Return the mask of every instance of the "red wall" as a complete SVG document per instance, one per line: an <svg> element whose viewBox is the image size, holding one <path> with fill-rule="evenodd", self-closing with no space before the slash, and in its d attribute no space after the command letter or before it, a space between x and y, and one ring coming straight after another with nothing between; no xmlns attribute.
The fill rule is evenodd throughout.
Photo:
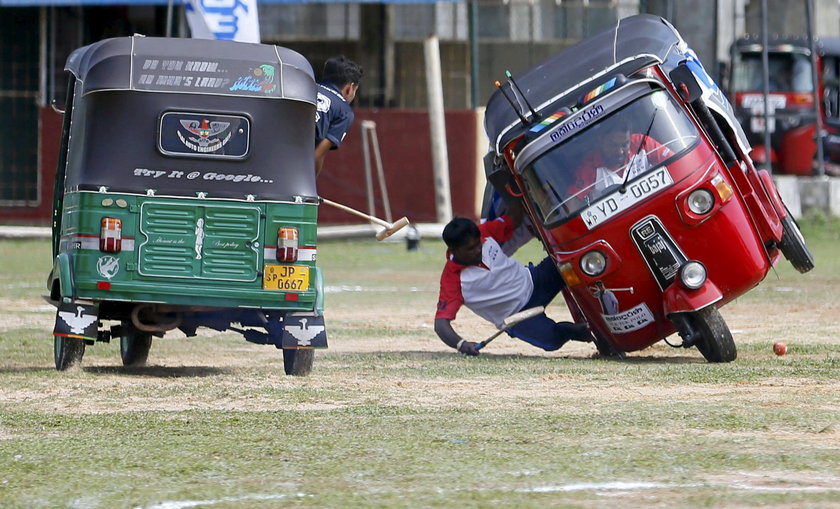
<svg viewBox="0 0 840 509"><path fill-rule="evenodd" d="M425 110L369 110L357 109L355 122L339 149L331 151L326 157L323 170L318 180L318 191L320 196L367 213L367 203L361 125L362 120L375 120L382 162L393 219L406 216L413 222L436 222L434 183L430 137L429 116ZM476 113L470 110L456 110L446 112L446 132L453 214L475 218L476 160ZM357 223L364 220L332 207L322 206L319 213L319 221L324 224ZM384 219L384 214L375 165L375 156L371 147L370 151L377 216Z"/></svg>
<svg viewBox="0 0 840 509"><path fill-rule="evenodd" d="M436 214L428 113L423 110L361 110L356 110L356 120L340 148L328 154L318 182L318 191L321 196L367 213L367 203L361 129L361 120L376 121L376 130L393 219L406 216L413 222L436 222ZM476 152L475 112L467 109L446 112L446 123L451 195L454 214L475 218ZM62 117L50 108L42 108L40 114L40 205L36 207L0 207L0 221L9 224L50 224L52 211L53 186L60 140ZM318 221L323 224L344 224L365 222L361 218L328 206L321 206ZM370 153L373 175L373 186L376 198L376 215L383 219L385 215L379 190L374 153L371 146Z"/></svg>
<svg viewBox="0 0 840 509"><path fill-rule="evenodd" d="M49 225L51 221L54 179L56 170L63 116L57 113L50 108L41 108L39 114L40 165L39 198L39 205L35 207L0 207L0 221L8 224L31 225Z"/></svg>

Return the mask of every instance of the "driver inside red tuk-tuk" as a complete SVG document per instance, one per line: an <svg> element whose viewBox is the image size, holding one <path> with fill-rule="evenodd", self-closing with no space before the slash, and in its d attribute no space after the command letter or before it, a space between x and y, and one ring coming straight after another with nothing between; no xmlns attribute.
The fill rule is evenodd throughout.
<svg viewBox="0 0 840 509"><path fill-rule="evenodd" d="M593 198L598 196L606 189L616 184L622 184L625 179L629 181L672 156L673 152L653 138L649 134L633 133L628 123L621 121L602 124L605 132L589 138L595 138L597 146L585 155L574 172L572 180L566 191L568 196L576 196L581 199L586 197Z"/></svg>

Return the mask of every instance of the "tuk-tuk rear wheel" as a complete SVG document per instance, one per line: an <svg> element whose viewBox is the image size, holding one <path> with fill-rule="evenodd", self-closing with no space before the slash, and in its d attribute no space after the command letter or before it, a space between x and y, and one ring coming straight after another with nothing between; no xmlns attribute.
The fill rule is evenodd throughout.
<svg viewBox="0 0 840 509"><path fill-rule="evenodd" d="M699 334L700 338L696 343L697 348L708 362L714 363L735 361L737 354L737 349L728 326L717 309L712 305L688 314L691 324Z"/></svg>
<svg viewBox="0 0 840 509"><path fill-rule="evenodd" d="M124 366L140 366L145 365L147 360L152 341L151 333L138 330L131 322L123 321L121 325L120 334L120 353L122 362Z"/></svg>
<svg viewBox="0 0 840 509"><path fill-rule="evenodd" d="M54 336L54 357L56 369L59 371L65 370L72 366L81 362L85 351L85 343L82 339Z"/></svg>
<svg viewBox="0 0 840 509"><path fill-rule="evenodd" d="M778 246L782 253L795 269L801 273L805 273L813 269L815 265L814 258L797 224L789 212L786 218L782 219L783 233L782 239Z"/></svg>
<svg viewBox="0 0 840 509"><path fill-rule="evenodd" d="M308 348L289 349L283 348L284 370L287 375L298 376L308 376L311 372L314 360L314 349Z"/></svg>

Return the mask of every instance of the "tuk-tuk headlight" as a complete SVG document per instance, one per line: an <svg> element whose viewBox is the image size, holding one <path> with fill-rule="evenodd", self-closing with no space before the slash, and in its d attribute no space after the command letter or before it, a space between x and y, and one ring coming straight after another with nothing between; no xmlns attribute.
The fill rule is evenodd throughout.
<svg viewBox="0 0 840 509"><path fill-rule="evenodd" d="M701 215L707 214L713 207L715 202L712 194L709 190L700 188L690 193L687 202L688 207L694 214Z"/></svg>
<svg viewBox="0 0 840 509"><path fill-rule="evenodd" d="M683 286L690 290L696 290L702 287L707 278L707 271L703 264L698 261L692 261L685 262L680 268L678 274L679 279Z"/></svg>
<svg viewBox="0 0 840 509"><path fill-rule="evenodd" d="M604 254L596 250L588 252L581 257L580 262L580 268L585 274L591 277L597 276L604 272L606 265L606 258Z"/></svg>

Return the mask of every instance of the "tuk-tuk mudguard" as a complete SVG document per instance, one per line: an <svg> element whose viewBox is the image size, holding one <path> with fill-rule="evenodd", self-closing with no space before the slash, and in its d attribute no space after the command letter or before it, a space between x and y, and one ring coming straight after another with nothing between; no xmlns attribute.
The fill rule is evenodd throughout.
<svg viewBox="0 0 840 509"><path fill-rule="evenodd" d="M315 273L315 283L316 297L315 302L314 309L316 316L323 316L324 312L324 293L323 276L322 272L319 267L314 267L313 269Z"/></svg>
<svg viewBox="0 0 840 509"><path fill-rule="evenodd" d="M761 182L774 208L780 219L787 217L787 210L780 197L771 176L767 170L761 170L757 172ZM780 238L776 240L782 240Z"/></svg>
<svg viewBox="0 0 840 509"><path fill-rule="evenodd" d="M56 301L66 297L73 297L75 294L75 288L73 282L70 254L65 252L59 254L55 257L52 271L51 271L48 283L48 288ZM58 282L58 295L53 295L52 291L56 281Z"/></svg>
<svg viewBox="0 0 840 509"><path fill-rule="evenodd" d="M723 299L723 295L719 288L711 281L707 280L699 290L690 290L686 289L675 282L670 285L665 291L663 295L663 311L665 316L669 316L673 313L695 311L708 306Z"/></svg>
<svg viewBox="0 0 840 509"><path fill-rule="evenodd" d="M743 192L744 199L757 222L757 226L762 233L763 240L779 242L784 234L781 220L786 214L786 210L780 199L768 172L764 170L753 170L747 172L747 180L752 192Z"/></svg>

